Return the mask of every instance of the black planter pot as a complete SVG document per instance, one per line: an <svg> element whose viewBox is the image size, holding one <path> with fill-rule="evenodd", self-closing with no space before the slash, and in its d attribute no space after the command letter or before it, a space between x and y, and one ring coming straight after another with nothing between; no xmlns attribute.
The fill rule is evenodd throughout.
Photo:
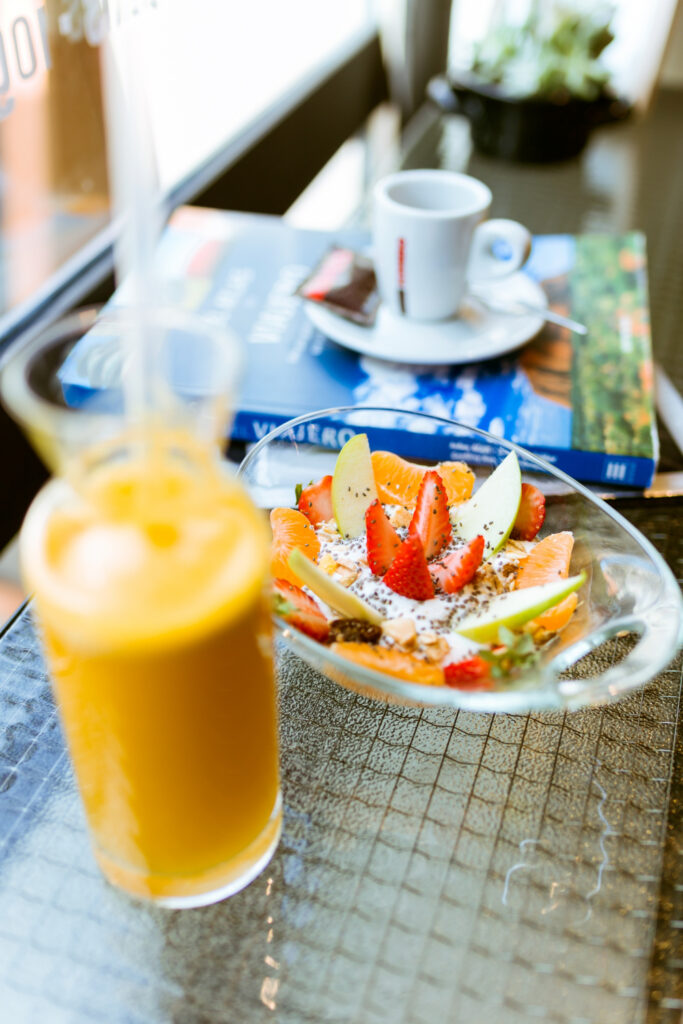
<svg viewBox="0 0 683 1024"><path fill-rule="evenodd" d="M486 86L470 82L442 79L441 90L430 90L430 95L438 102L465 115L470 120L473 143L478 150L485 154L513 161L539 163L567 160L579 154L586 145L590 132L596 125L625 118L629 109L615 97L605 96L591 102L575 99L560 103L537 99L515 99L500 93L495 86ZM446 104L445 85L450 93L450 104Z"/></svg>

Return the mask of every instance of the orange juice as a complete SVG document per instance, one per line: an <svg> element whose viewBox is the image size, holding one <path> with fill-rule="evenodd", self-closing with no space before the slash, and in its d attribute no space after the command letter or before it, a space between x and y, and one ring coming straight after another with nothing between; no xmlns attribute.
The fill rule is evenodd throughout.
<svg viewBox="0 0 683 1024"><path fill-rule="evenodd" d="M265 866L278 841L280 822L277 728L269 620L263 588L268 556L267 527L239 483L191 445L158 443L152 457L112 451L82 474L76 487L62 479L51 482L37 497L22 529L22 560L28 584L34 593L54 688L92 834L96 856L107 877L130 892L174 906L200 905L237 891Z"/></svg>

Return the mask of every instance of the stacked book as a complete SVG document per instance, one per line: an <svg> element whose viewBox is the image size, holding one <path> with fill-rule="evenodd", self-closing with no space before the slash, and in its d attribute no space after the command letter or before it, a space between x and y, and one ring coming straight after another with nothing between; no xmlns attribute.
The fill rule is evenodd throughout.
<svg viewBox="0 0 683 1024"><path fill-rule="evenodd" d="M246 368L232 430L234 438L253 442L290 418L319 409L341 406L382 406L429 413L477 427L526 447L578 479L645 487L652 481L659 449L654 411L645 240L637 231L621 235L537 236L525 271L545 289L551 307L589 326L586 338L549 324L530 343L505 357L476 364L436 367L392 363L352 352L327 339L312 324L296 288L332 244L361 249L368 245L368 236L359 231L314 231L295 228L279 218L184 207L174 213L159 246L159 268L170 303L225 321L242 340L246 351ZM77 405L95 389L113 385L101 376L97 351L104 341L96 335L82 339L61 371L66 401ZM462 453L440 451L438 436L431 436L429 451L435 458L476 455L463 444ZM114 297L114 303L125 303L125 287Z"/></svg>

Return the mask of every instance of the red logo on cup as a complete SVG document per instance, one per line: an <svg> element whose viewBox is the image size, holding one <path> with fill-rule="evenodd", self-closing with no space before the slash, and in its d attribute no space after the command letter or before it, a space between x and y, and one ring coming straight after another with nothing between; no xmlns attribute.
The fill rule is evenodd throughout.
<svg viewBox="0 0 683 1024"><path fill-rule="evenodd" d="M405 293L404 289L405 285L405 239L401 236L398 240L398 281L399 303L401 312L405 314Z"/></svg>

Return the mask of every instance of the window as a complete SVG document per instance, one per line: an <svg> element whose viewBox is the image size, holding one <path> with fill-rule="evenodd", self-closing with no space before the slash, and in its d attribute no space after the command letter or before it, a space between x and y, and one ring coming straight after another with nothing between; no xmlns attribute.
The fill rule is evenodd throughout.
<svg viewBox="0 0 683 1024"><path fill-rule="evenodd" d="M99 44L108 25L135 25L138 53L143 54L143 76L149 91L150 120L162 190L173 190L218 153L223 164L235 159L305 96L316 91L332 69L362 47L375 34L370 0L257 0L69 0L2 0L0 7L0 344L44 303L63 291L62 307L76 302L85 284L103 275L100 258L111 243ZM117 31L110 32L116 49Z"/></svg>
<svg viewBox="0 0 683 1024"><path fill-rule="evenodd" d="M145 71L162 188L169 191L229 138L243 147L308 91L314 88L329 69L375 31L367 0L250 0L246 3L206 0L157 0L159 7L143 27L146 38L141 47L150 56Z"/></svg>

